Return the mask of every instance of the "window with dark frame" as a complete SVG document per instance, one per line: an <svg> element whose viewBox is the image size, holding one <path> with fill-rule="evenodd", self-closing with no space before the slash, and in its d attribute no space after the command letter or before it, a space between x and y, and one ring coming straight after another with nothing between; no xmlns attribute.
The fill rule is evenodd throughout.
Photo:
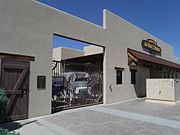
<svg viewBox="0 0 180 135"><path fill-rule="evenodd" d="M136 74L137 70L133 69L129 70L131 71L131 84L136 84Z"/></svg>
<svg viewBox="0 0 180 135"><path fill-rule="evenodd" d="M115 67L116 73L116 83L117 85L122 84L123 72L124 68L121 68Z"/></svg>

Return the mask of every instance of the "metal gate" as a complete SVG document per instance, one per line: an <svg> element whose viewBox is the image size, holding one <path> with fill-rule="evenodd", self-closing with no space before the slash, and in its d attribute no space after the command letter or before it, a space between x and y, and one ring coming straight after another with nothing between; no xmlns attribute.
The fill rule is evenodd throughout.
<svg viewBox="0 0 180 135"><path fill-rule="evenodd" d="M9 100L8 103L8 108L6 113L7 119L8 120L15 120L28 118L28 108L29 82L29 72L30 62L21 61L8 59L3 58L5 59L0 59L0 87L5 90L6 95L7 95Z"/></svg>
<svg viewBox="0 0 180 135"><path fill-rule="evenodd" d="M52 112L57 112L55 111L60 110L72 108L85 106L89 105L102 103L103 95L103 78L102 65L98 63L94 64L90 63L79 63L67 62L53 61L53 80L52 85L53 83L52 90Z"/></svg>

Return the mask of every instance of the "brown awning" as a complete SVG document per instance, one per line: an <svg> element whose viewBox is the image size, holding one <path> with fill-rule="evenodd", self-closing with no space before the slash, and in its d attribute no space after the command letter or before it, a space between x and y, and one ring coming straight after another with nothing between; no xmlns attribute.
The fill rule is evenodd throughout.
<svg viewBox="0 0 180 135"><path fill-rule="evenodd" d="M166 66L173 68L180 69L180 64L175 63L167 60L163 59L153 56L147 54L131 49L128 48L128 56L130 56L132 60L136 63L140 62L138 61L144 62L142 61L146 62L150 62L149 63L161 65Z"/></svg>
<svg viewBox="0 0 180 135"><path fill-rule="evenodd" d="M86 56L82 56L71 58L60 60L63 62L79 63L83 63L84 62L85 63L91 61L91 62L94 61L94 62L99 61L103 61L103 53L99 53L99 54L88 55Z"/></svg>

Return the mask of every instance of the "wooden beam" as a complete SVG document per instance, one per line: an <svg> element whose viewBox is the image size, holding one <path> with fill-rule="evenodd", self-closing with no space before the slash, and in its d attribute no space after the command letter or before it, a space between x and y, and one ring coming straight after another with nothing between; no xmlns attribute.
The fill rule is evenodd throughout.
<svg viewBox="0 0 180 135"><path fill-rule="evenodd" d="M123 71L125 69L120 67L115 67L115 70L119 70Z"/></svg>
<svg viewBox="0 0 180 135"><path fill-rule="evenodd" d="M132 63L136 63L134 64L137 65L138 61L133 55L128 52L128 65L132 65Z"/></svg>
<svg viewBox="0 0 180 135"><path fill-rule="evenodd" d="M138 61L139 60L135 58L132 54L128 52L128 56L134 61L137 63Z"/></svg>
<svg viewBox="0 0 180 135"><path fill-rule="evenodd" d="M28 69L29 67L25 65L19 65L7 64L3 64L2 68L5 69Z"/></svg>
<svg viewBox="0 0 180 135"><path fill-rule="evenodd" d="M35 61L35 57L33 56L17 55L15 54L1 53L0 51L0 58L7 58L16 60L27 61Z"/></svg>

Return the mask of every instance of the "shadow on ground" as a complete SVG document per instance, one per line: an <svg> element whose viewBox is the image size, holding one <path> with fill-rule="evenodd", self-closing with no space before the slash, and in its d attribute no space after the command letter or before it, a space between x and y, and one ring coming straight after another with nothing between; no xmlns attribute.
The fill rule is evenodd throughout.
<svg viewBox="0 0 180 135"><path fill-rule="evenodd" d="M0 124L0 128L4 128L10 130L8 131L13 131L19 129L24 126L32 123L38 121L36 120L32 121L30 121L22 123L18 122L14 122L2 123Z"/></svg>

